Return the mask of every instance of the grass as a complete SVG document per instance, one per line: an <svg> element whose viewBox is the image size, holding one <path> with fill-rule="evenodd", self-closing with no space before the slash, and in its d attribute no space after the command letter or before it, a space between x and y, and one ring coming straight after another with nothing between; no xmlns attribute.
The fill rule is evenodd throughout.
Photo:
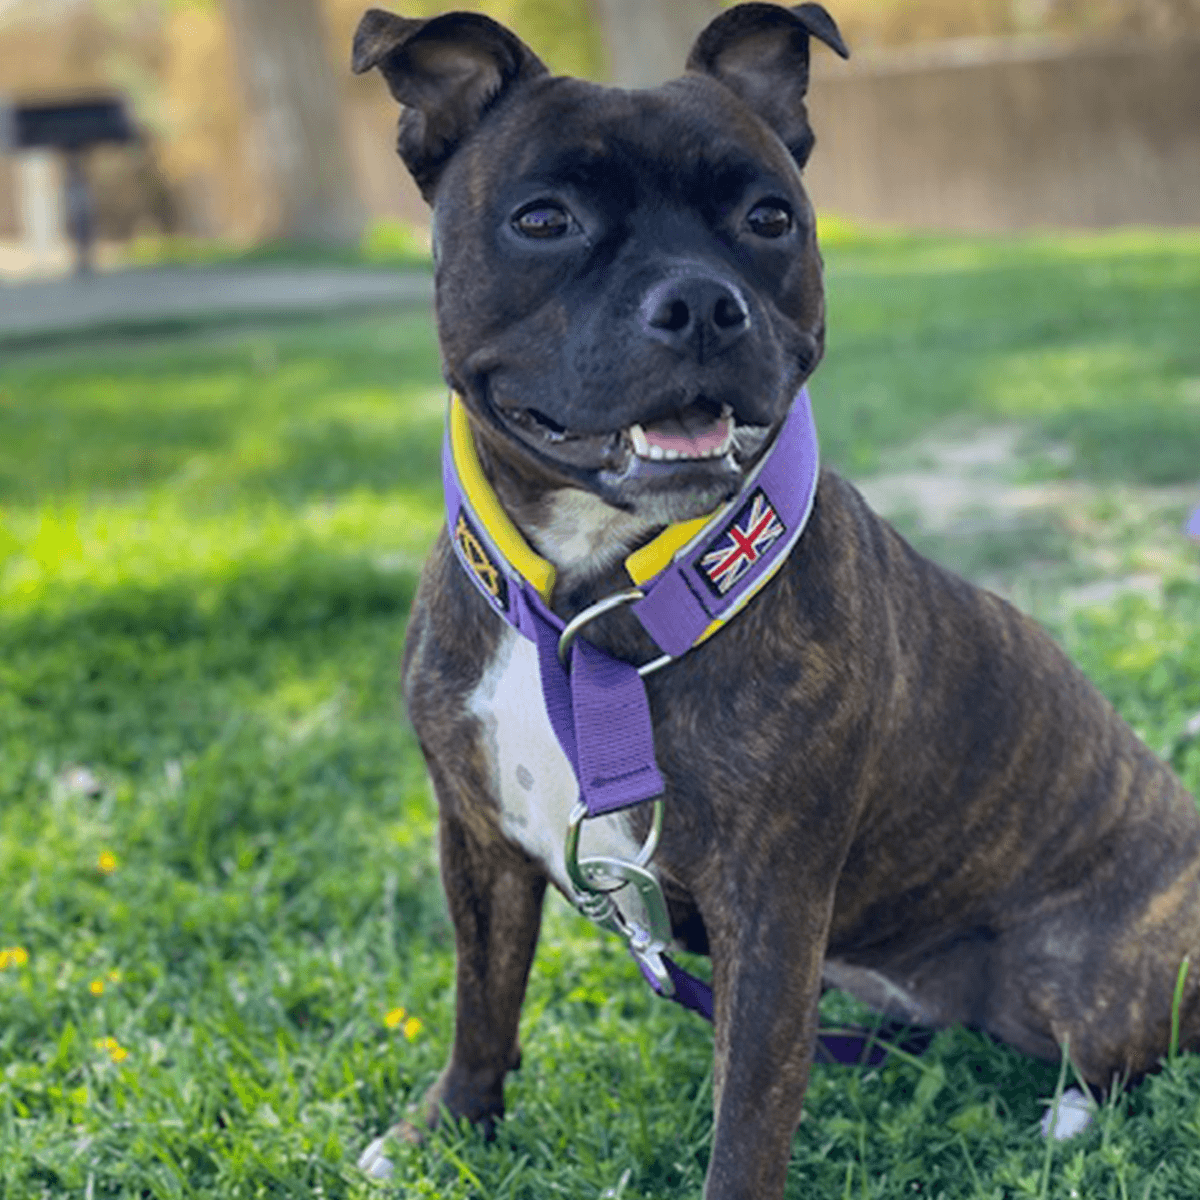
<svg viewBox="0 0 1200 1200"><path fill-rule="evenodd" d="M948 417L1029 424L1032 448L1045 440L1064 441L1075 451L1074 471L1085 478L1163 484L1194 481L1200 474L1200 341L1194 335L1200 296L1200 232L1131 232L1103 237L1067 236L988 241L909 236L852 237L827 252L831 293L828 355L813 390L827 401L819 414L825 455L854 474L878 469L881 449L909 442Z"/></svg>
<svg viewBox="0 0 1200 1200"><path fill-rule="evenodd" d="M8 354L0 372L0 1199L48 1197L367 1197L381 1193L352 1167L359 1150L429 1084L444 1060L452 1018L453 955L432 852L433 809L421 762L396 700L396 666L419 563L439 524L437 456L443 402L432 325L425 314L401 313L189 331L163 339L81 343ZM827 459L859 475L943 423L1019 422L1027 435L1030 473L1147 488L1199 478L1200 238L1125 236L995 242L920 238L846 238L829 250L831 349L814 388ZM710 1146L710 1034L703 1022L651 998L619 946L552 901L523 1019L525 1065L508 1085L509 1114L493 1147L465 1128L397 1152L399 1195L418 1197L696 1197ZM1079 1141L1047 1147L1036 1128L1059 1074L965 1030L949 1030L919 1060L895 1056L880 1070L816 1069L794 1151L788 1196L1189 1199L1200 1193L1200 1058L1183 1054L1138 1088L1113 1100ZM1200 706L1200 589L1194 558L1152 598L1127 596L1064 621L1055 631L1141 733L1200 790L1200 743L1185 728ZM1023 552L1007 543L982 553L978 568L1021 574ZM1048 439L1072 444L1070 463L1036 453ZM830 1020L861 1015L836 993L825 1000Z"/></svg>

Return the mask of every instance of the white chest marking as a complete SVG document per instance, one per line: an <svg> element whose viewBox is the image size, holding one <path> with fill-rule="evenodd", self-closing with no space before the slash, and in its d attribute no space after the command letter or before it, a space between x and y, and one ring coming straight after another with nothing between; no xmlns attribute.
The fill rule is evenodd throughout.
<svg viewBox="0 0 1200 1200"><path fill-rule="evenodd" d="M578 796L575 775L553 732L542 697L535 645L508 627L494 657L469 700L467 709L481 721L483 746L488 763L491 790L501 806L501 823L504 834L544 865L554 880L569 895L573 894L565 873L564 844L569 814ZM581 837L580 856L602 855L632 859L640 848L630 835L627 817L616 814L585 821Z"/></svg>
<svg viewBox="0 0 1200 1200"><path fill-rule="evenodd" d="M523 531L541 555L551 561L558 571L558 586L569 591L577 580L594 576L612 567L655 528L655 521L613 508L592 494L579 489L564 488L546 494L537 522L526 524Z"/></svg>

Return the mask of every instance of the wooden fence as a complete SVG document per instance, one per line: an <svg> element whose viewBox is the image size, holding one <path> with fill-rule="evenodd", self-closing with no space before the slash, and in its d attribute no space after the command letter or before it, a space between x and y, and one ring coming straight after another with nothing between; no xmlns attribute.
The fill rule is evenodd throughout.
<svg viewBox="0 0 1200 1200"><path fill-rule="evenodd" d="M808 184L818 207L863 220L906 226L983 231L1055 227L1200 224L1200 40L1164 44L1097 42L993 40L953 43L845 64L819 56L809 108L819 144L808 169Z"/></svg>

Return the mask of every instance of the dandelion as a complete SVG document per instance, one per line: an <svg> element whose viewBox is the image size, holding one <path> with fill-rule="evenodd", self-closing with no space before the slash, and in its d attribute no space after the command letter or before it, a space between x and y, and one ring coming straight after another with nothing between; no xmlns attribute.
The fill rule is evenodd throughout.
<svg viewBox="0 0 1200 1200"><path fill-rule="evenodd" d="M391 1010L384 1016L384 1024L389 1029L395 1029L401 1026L405 1021L407 1017L407 1012L402 1006Z"/></svg>
<svg viewBox="0 0 1200 1200"><path fill-rule="evenodd" d="M12 947L0 950L0 970L4 970L10 967L18 967L26 965L29 959L28 951L21 947Z"/></svg>
<svg viewBox="0 0 1200 1200"><path fill-rule="evenodd" d="M120 1063L125 1061L129 1054L128 1050L121 1046L116 1038L110 1036L102 1039L97 1039L94 1043L95 1049L107 1052L114 1063Z"/></svg>
<svg viewBox="0 0 1200 1200"><path fill-rule="evenodd" d="M120 982L122 978L121 972L117 969L113 969L108 972L107 977L108 981L114 984L116 984Z"/></svg>
<svg viewBox="0 0 1200 1200"><path fill-rule="evenodd" d="M101 874L106 875L110 875L116 871L118 865L118 861L115 855L109 851L104 851L98 856L97 867Z"/></svg>
<svg viewBox="0 0 1200 1200"><path fill-rule="evenodd" d="M92 995L97 997L102 995L105 989L105 982L101 979L97 978L92 980L89 984L89 990Z"/></svg>
<svg viewBox="0 0 1200 1200"><path fill-rule="evenodd" d="M403 1023L402 1030L403 1034L407 1040L411 1041L415 1039L421 1031L423 1024L420 1019L414 1016L409 1018Z"/></svg>

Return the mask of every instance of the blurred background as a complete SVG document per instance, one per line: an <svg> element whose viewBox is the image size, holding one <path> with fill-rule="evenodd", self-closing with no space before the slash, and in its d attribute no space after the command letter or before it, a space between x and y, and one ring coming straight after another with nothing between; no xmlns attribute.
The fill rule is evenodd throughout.
<svg viewBox="0 0 1200 1200"><path fill-rule="evenodd" d="M11 279L68 272L72 228L92 242L91 258L100 269L283 240L313 245L420 244L426 211L392 149L397 110L375 74L355 79L348 70L350 40L364 0L0 0L0 187L0 277ZM817 47L812 108L821 146L808 172L817 207L858 221L966 231L1200 223L1200 0L841 0L830 5L855 55L848 65ZM716 0L487 0L457 7L478 9L516 28L556 70L635 86L676 75L696 32L722 5ZM70 150L62 129L34 146L22 112L118 104L125 127ZM397 6L411 16L447 8L434 0L410 0Z"/></svg>

